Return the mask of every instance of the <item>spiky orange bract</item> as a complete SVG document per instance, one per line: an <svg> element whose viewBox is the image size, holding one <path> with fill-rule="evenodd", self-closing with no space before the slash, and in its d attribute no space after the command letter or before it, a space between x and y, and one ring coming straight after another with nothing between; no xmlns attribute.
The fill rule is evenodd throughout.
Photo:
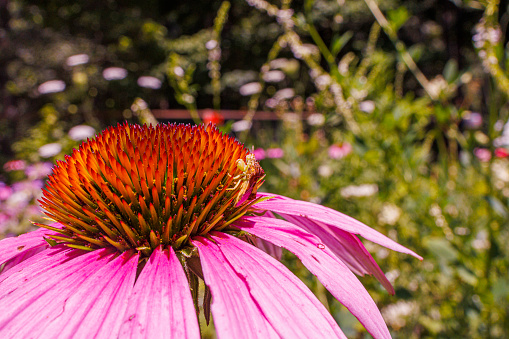
<svg viewBox="0 0 509 339"><path fill-rule="evenodd" d="M63 161L58 161L48 181L41 203L47 215L64 226L62 231L49 226L39 225L59 232L62 236L53 236L50 242L63 243L71 247L93 250L99 248L114 247L121 251L135 248L147 257L158 245L171 246L176 250L185 249L193 235L204 235L213 230L224 230L235 220L244 214L255 202L256 191L262 182L264 172L249 151L240 143L211 126L169 125L158 125L153 127L125 124L109 128L92 140L88 140Z"/></svg>

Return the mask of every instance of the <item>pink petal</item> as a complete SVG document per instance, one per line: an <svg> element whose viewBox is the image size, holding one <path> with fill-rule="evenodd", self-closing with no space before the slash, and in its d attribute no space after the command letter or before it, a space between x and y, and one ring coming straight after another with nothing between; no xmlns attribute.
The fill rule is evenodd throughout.
<svg viewBox="0 0 509 339"><path fill-rule="evenodd" d="M344 263L338 258L323 244L319 238L300 229L296 226L284 220L256 216L252 217L244 217L234 224L240 229L272 242L277 245L284 247L296 255L302 262L345 307L355 316L375 338L391 338L390 334L382 317L375 303L364 287Z"/></svg>
<svg viewBox="0 0 509 339"><path fill-rule="evenodd" d="M42 246L49 247L48 243L43 239L43 236L55 233L43 228L21 235L17 237L7 238L0 241L0 265L10 259L34 247Z"/></svg>
<svg viewBox="0 0 509 339"><path fill-rule="evenodd" d="M298 226L321 239L323 243L351 269L355 273L359 275L372 274L377 278L390 294L394 294L394 289L388 280L385 275L371 255L366 249L358 237L337 228L332 229L327 225L317 221L313 221L308 218L297 217L281 214L285 219Z"/></svg>
<svg viewBox="0 0 509 339"><path fill-rule="evenodd" d="M3 273L12 268L36 254L41 252L47 249L49 247L46 245L42 245L34 247L33 247L26 250L13 257L4 263L4 265L0 272Z"/></svg>
<svg viewBox="0 0 509 339"><path fill-rule="evenodd" d="M211 290L213 298L211 309L213 316L215 328L219 338L280 338L270 324L250 294L245 280L231 266L225 258L218 246L211 241L200 237L198 237L191 242L198 248L205 282Z"/></svg>
<svg viewBox="0 0 509 339"><path fill-rule="evenodd" d="M7 272L0 283L0 337L18 337L22 338L29 337L40 337L41 332L46 328L51 320L67 309L66 300L79 289L82 282L113 258L114 254L106 250L99 250L87 253L82 251L60 247L62 248L52 248L35 255ZM64 338L57 331L46 338L57 336Z"/></svg>
<svg viewBox="0 0 509 339"><path fill-rule="evenodd" d="M277 260L280 261L282 256L282 248L278 246L276 246L270 242L258 237L254 237L253 241L255 246L273 257Z"/></svg>
<svg viewBox="0 0 509 339"><path fill-rule="evenodd" d="M129 304L123 320L123 324L120 333L120 338L200 338L200 330L186 275L179 261L172 248L170 246L169 251L159 248L154 251L144 267L137 281L132 294L129 300Z"/></svg>
<svg viewBox="0 0 509 339"><path fill-rule="evenodd" d="M132 252L125 252L107 264L97 265L93 274L84 281L76 286L74 292L65 302L65 307L51 318L40 337L49 338L55 336L59 338L117 338L127 306L128 299L134 286L138 261L138 254L133 255Z"/></svg>
<svg viewBox="0 0 509 339"><path fill-rule="evenodd" d="M46 249L21 262L7 271L2 273L0 276L0 298L16 289L21 287L22 284L26 284L39 276L56 267L57 268L68 267L69 264L64 266L63 264L85 253L84 251L77 250L68 248L64 246L59 246Z"/></svg>
<svg viewBox="0 0 509 339"><path fill-rule="evenodd" d="M310 218L310 219L322 222L334 228L338 228L347 232L359 235L366 239L398 252L409 254L421 260L422 257L373 229L358 221L348 216L329 208L308 202L291 199L283 196L266 193L258 193L258 196L264 196L266 197L273 196L274 198L260 202L254 205L255 208L262 209L278 213Z"/></svg>
<svg viewBox="0 0 509 339"><path fill-rule="evenodd" d="M290 338L346 338L333 318L302 281L295 276L282 264L262 251L230 235L212 231L212 239L217 243L223 254L236 272L244 278L252 296L259 306L261 311L281 337Z"/></svg>

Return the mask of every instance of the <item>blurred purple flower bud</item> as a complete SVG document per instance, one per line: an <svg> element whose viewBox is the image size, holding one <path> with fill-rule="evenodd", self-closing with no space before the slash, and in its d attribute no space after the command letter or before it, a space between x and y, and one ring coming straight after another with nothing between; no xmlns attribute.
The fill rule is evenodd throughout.
<svg viewBox="0 0 509 339"><path fill-rule="evenodd" d="M463 120L467 129L477 129L481 127L483 122L483 119L481 114L477 112L466 112L463 116Z"/></svg>

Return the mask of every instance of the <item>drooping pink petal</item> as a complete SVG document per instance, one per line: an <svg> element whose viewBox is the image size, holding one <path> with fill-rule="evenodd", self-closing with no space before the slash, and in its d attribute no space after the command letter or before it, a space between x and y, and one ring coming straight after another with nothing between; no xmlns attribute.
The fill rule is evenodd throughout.
<svg viewBox="0 0 509 339"><path fill-rule="evenodd" d="M283 196L266 193L258 193L258 195L266 197L273 196L274 198L256 203L253 207L263 210L273 211L273 212L308 218L325 223L333 228L337 228L353 234L357 234L368 240L398 252L409 254L421 260L423 258L417 254L357 220L327 207L303 201L295 200Z"/></svg>
<svg viewBox="0 0 509 339"><path fill-rule="evenodd" d="M55 314L53 318L45 327L45 331L41 334L41 338L50 338L54 336L60 338L117 338L127 306L128 300L134 285L139 255L128 251L119 256L105 265L98 266L94 273L76 287L75 291L65 302L65 306L60 313Z"/></svg>
<svg viewBox="0 0 509 339"><path fill-rule="evenodd" d="M211 291L213 299L211 306L215 327L219 338L279 338L262 311L253 299L246 285L246 281L234 270L225 258L218 246L211 241L201 237L198 237L191 242L198 248L205 282L209 287Z"/></svg>
<svg viewBox="0 0 509 339"><path fill-rule="evenodd" d="M8 271L0 277L4 280L0 282L0 338L18 337L22 338L35 337L40 337L41 332L47 327L51 320L67 310L66 300L78 290L82 282L115 257L113 252L106 250L99 250L87 253L79 250L62 247L58 248L50 248L34 256ZM51 338L61 333L55 332L46 337Z"/></svg>
<svg viewBox="0 0 509 339"><path fill-rule="evenodd" d="M373 274L387 290L390 294L394 294L394 289L388 280L385 275L371 255L364 246L357 236L337 228L331 229L329 226L318 221L314 221L310 219L282 214L283 217L295 225L305 229L307 232L315 235L337 256L355 273L359 275L369 274Z"/></svg>
<svg viewBox="0 0 509 339"><path fill-rule="evenodd" d="M56 233L46 229L41 228L34 231L21 235L17 237L7 238L0 241L0 265L12 258L34 247L45 246L46 248L49 247L48 243L44 240L43 236L52 234Z"/></svg>
<svg viewBox="0 0 509 339"><path fill-rule="evenodd" d="M258 237L254 237L253 241L255 246L262 250L273 257L278 260L281 260L282 254L282 248L278 246L276 246L270 242Z"/></svg>
<svg viewBox="0 0 509 339"><path fill-rule="evenodd" d="M303 282L294 275L282 264L262 251L230 235L218 232L211 232L212 238L218 245L221 251L234 270L245 279L250 293L259 306L264 315L282 338L346 338L333 318Z"/></svg>
<svg viewBox="0 0 509 339"><path fill-rule="evenodd" d="M144 267L136 282L133 292L130 298L128 308L125 314L119 338L200 338L200 330L192 298L190 293L188 281L180 263L172 248L168 247L170 251L159 248L154 251Z"/></svg>
<svg viewBox="0 0 509 339"><path fill-rule="evenodd" d="M236 227L287 249L296 255L302 262L322 283L331 293L340 302L356 317L375 338L390 338L390 334L382 317L376 305L364 287L344 263L338 258L323 244L319 238L284 220L253 216L247 216L234 223Z"/></svg>

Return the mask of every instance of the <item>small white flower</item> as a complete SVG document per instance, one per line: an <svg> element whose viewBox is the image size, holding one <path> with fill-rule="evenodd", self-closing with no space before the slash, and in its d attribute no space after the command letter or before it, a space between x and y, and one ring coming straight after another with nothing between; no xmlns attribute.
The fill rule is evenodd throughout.
<svg viewBox="0 0 509 339"><path fill-rule="evenodd" d="M68 133L69 137L75 141L84 140L95 135L95 130L93 127L85 125L77 125L70 129Z"/></svg>
<svg viewBox="0 0 509 339"><path fill-rule="evenodd" d="M294 89L290 88L284 88L286 89L282 89L276 92L273 97L277 100L284 100L293 98L295 96L295 92Z"/></svg>
<svg viewBox="0 0 509 339"><path fill-rule="evenodd" d="M213 40L209 40L205 45L205 47L209 50L216 48L218 46L218 42L217 41L212 39Z"/></svg>
<svg viewBox="0 0 509 339"><path fill-rule="evenodd" d="M324 124L325 122L325 117L323 114L319 113L314 113L310 115L309 115L307 119L308 124L312 126L319 126Z"/></svg>
<svg viewBox="0 0 509 339"><path fill-rule="evenodd" d="M175 66L173 70L174 74L180 77L183 77L185 74L184 70L179 66Z"/></svg>
<svg viewBox="0 0 509 339"><path fill-rule="evenodd" d="M252 125L251 121L244 120L240 120L232 124L232 130L235 132L239 132L243 131L248 130L250 129Z"/></svg>
<svg viewBox="0 0 509 339"><path fill-rule="evenodd" d="M269 71L263 74L263 80L266 82L278 82L282 81L285 77L285 75L282 71L276 70L271 70L273 71Z"/></svg>
<svg viewBox="0 0 509 339"><path fill-rule="evenodd" d="M482 230L477 233L476 237L472 242L472 247L473 247L478 250L484 250L489 248L490 247L490 243L488 240L488 234L486 230Z"/></svg>
<svg viewBox="0 0 509 339"><path fill-rule="evenodd" d="M257 82L251 82L253 83L248 83L240 87L239 92L242 96L247 96L255 94L261 92L262 88L261 84Z"/></svg>
<svg viewBox="0 0 509 339"><path fill-rule="evenodd" d="M45 82L38 86L38 92L41 94L46 94L62 92L64 90L65 90L66 86L65 82L61 80L52 80Z"/></svg>
<svg viewBox="0 0 509 339"><path fill-rule="evenodd" d="M359 109L364 112L367 113L372 113L375 109L375 105L374 101L368 100L366 100L359 103Z"/></svg>
<svg viewBox="0 0 509 339"><path fill-rule="evenodd" d="M150 76L142 76L138 78L137 83L140 87L148 88L153 89L157 89L161 88L162 82L157 78Z"/></svg>
<svg viewBox="0 0 509 339"><path fill-rule="evenodd" d="M283 68L288 65L289 61L288 59L284 58L280 58L272 60L269 64L270 66L270 67L275 69L279 69Z"/></svg>
<svg viewBox="0 0 509 339"><path fill-rule="evenodd" d="M381 310L382 315L388 325L392 327L396 330L405 326L407 318L418 313L418 306L415 302L399 301L397 303L389 305Z"/></svg>
<svg viewBox="0 0 509 339"><path fill-rule="evenodd" d="M195 98L191 95L186 93L182 95L182 100L185 102L190 104L194 102L195 100Z"/></svg>
<svg viewBox="0 0 509 339"><path fill-rule="evenodd" d="M89 56L86 54L76 54L78 55L74 55L67 58L66 62L67 66L71 66L70 67L88 63L89 61Z"/></svg>
<svg viewBox="0 0 509 339"><path fill-rule="evenodd" d="M318 174L322 177L326 178L330 177L333 173L333 169L329 166L327 165L323 165L318 168Z"/></svg>
<svg viewBox="0 0 509 339"><path fill-rule="evenodd" d="M42 146L38 149L38 153L41 157L45 158L49 158L58 154L59 154L62 149L61 145L57 143L51 143Z"/></svg>
<svg viewBox="0 0 509 339"><path fill-rule="evenodd" d="M114 80L119 80L123 79L128 76L127 75L128 73L126 69L118 67L110 67L103 70L103 77L104 79L109 81Z"/></svg>
<svg viewBox="0 0 509 339"><path fill-rule="evenodd" d="M393 225L397 224L396 223L399 219L401 215L401 209L397 206L389 203L385 203L378 217L380 222L384 224Z"/></svg>
<svg viewBox="0 0 509 339"><path fill-rule="evenodd" d="M375 184L362 184L362 185L355 186L357 185L352 185L342 188L340 193L344 198L355 197L364 197L371 196L378 192L378 186Z"/></svg>
<svg viewBox="0 0 509 339"><path fill-rule="evenodd" d="M323 90L328 86L330 85L331 81L332 81L330 76L327 74L323 74L315 78L315 83L319 90Z"/></svg>

